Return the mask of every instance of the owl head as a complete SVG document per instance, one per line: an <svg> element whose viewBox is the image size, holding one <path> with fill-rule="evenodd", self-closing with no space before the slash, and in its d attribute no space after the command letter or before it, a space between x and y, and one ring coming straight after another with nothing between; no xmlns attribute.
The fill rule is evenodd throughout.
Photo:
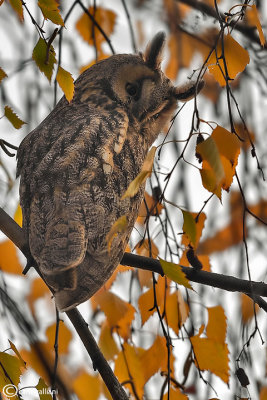
<svg viewBox="0 0 267 400"><path fill-rule="evenodd" d="M137 130L151 137L150 143L152 143L166 123L169 121L177 105L177 101L187 101L196 95L203 88L203 81L193 82L181 87L175 87L162 71L161 66L162 54L165 41L165 33L159 32L147 47L145 52L137 55L125 54L114 55L107 59L101 61L82 74L78 79L76 83L77 89L80 86L84 88L88 85L102 91L103 96L108 96L117 105L124 109L128 115L130 123L135 124Z"/></svg>

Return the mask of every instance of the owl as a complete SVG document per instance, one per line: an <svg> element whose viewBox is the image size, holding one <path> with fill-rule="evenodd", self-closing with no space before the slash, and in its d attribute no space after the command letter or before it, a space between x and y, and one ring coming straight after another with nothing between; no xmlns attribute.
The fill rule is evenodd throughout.
<svg viewBox="0 0 267 400"><path fill-rule="evenodd" d="M144 53L136 55L126 54L114 55L97 63L81 74L75 83L75 92L73 100L69 103L64 96L39 126L27 135L20 145L18 152L17 175L21 175L20 184L20 199L23 215L23 230L28 242L30 252L43 278L54 294L56 305L60 311L66 311L75 307L90 298L108 279L121 260L135 222L144 192L144 184L134 197L121 199L129 185L139 173L150 147L162 129L171 118L179 100L184 101L194 96L202 87L202 83L194 84L180 88L175 87L161 70L161 56L166 36L161 32L154 37ZM122 216L126 216L127 226L123 232L119 232L108 248L107 237L113 224Z"/></svg>

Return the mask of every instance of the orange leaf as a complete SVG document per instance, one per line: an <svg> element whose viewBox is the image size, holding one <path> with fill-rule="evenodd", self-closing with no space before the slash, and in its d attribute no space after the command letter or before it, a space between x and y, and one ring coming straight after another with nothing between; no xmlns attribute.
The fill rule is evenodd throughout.
<svg viewBox="0 0 267 400"><path fill-rule="evenodd" d="M243 293L241 293L241 304L242 320L244 324L248 323L254 316L254 303L252 299L248 296ZM255 311L256 313L259 311L259 307L258 304L255 304Z"/></svg>
<svg viewBox="0 0 267 400"><path fill-rule="evenodd" d="M72 100L74 93L74 81L71 74L60 66L59 65L58 72L56 78L59 85L63 91L66 97L66 98L69 102Z"/></svg>
<svg viewBox="0 0 267 400"><path fill-rule="evenodd" d="M102 324L101 329L101 331L98 344L104 356L107 360L113 360L115 355L117 355L119 351L116 343L112 335L112 330L109 325L106 319Z"/></svg>
<svg viewBox="0 0 267 400"><path fill-rule="evenodd" d="M127 343L123 344L123 350L119 353L117 358L115 362L115 367L114 372L120 382L129 382L130 377L133 378L132 380L139 398L143 398L144 388L145 382L146 384L144 373L146 366L143 365L141 358L145 350L139 347L134 347ZM130 392L134 395L131 383L125 383L124 386L128 388ZM125 360L127 360L127 365L125 361Z"/></svg>
<svg viewBox="0 0 267 400"><path fill-rule="evenodd" d="M22 219L23 221L22 210L20 204L18 204L18 206L15 212L14 216L14 220L21 228L22 226Z"/></svg>
<svg viewBox="0 0 267 400"><path fill-rule="evenodd" d="M164 400L187 400L189 399L188 396L187 396L181 392L181 390L177 387L173 388L175 387L171 386L169 392L169 394L167 393L164 394L163 399Z"/></svg>
<svg viewBox="0 0 267 400"><path fill-rule="evenodd" d="M10 273L17 274L21 275L22 271L22 267L19 261L16 248L13 242L9 240L4 240L6 241L0 242L0 267L2 271Z"/></svg>
<svg viewBox="0 0 267 400"><path fill-rule="evenodd" d="M203 161L202 165L201 174L203 186L208 190L216 194L221 199L221 189L228 190L231 185L240 152L240 142L236 135L232 133L220 126L217 126L213 131L210 137L197 145L196 152L200 156Z"/></svg>
<svg viewBox="0 0 267 400"><path fill-rule="evenodd" d="M230 34L223 37L224 43L224 54L222 54L222 45L220 41L217 46L216 53L214 49L209 60L209 65L208 67L209 71L219 83L222 87L226 85L226 73L223 59L220 57L224 56L227 68L228 75L230 79L234 79L238 73L243 71L250 60L249 54L238 42L234 40Z"/></svg>
<svg viewBox="0 0 267 400"><path fill-rule="evenodd" d="M72 338L72 334L68 328L64 323L60 323L59 327L58 340L58 350L59 354L65 354L69 351L68 350L69 345ZM54 323L46 329L46 336L48 340L48 344L51 349L53 349L55 344L56 327L56 323Z"/></svg>
<svg viewBox="0 0 267 400"><path fill-rule="evenodd" d="M146 219L150 216L154 216L159 215L164 207L163 205L158 202L159 201L152 196L150 196L146 191L144 197L144 198L139 209L139 215L137 221L138 223L143 224L144 224Z"/></svg>
<svg viewBox="0 0 267 400"><path fill-rule="evenodd" d="M90 400L96 400L99 398L101 391L101 382L99 376L99 374L91 375L89 374L85 371L81 371L77 378L73 381L73 388L79 400L88 400L90 397Z"/></svg>
<svg viewBox="0 0 267 400"><path fill-rule="evenodd" d="M130 304L114 294L114 293L103 290L99 292L95 295L95 301L97 301L101 310L105 313L110 328L117 328L120 335L125 339L129 337L131 324L134 318L135 308Z"/></svg>
<svg viewBox="0 0 267 400"><path fill-rule="evenodd" d="M188 316L189 312L189 308L187 304L186 304L180 291L176 291L171 294L167 293L166 298L165 311L166 315L165 318L168 324L173 330L177 335L178 335L180 328L185 322Z"/></svg>
<svg viewBox="0 0 267 400"><path fill-rule="evenodd" d="M265 38L264 35L260 21L258 12L257 8L255 4L252 5L247 7L247 9L246 16L250 25L256 26L256 27L258 31L261 45L264 46L265 42Z"/></svg>
<svg viewBox="0 0 267 400"><path fill-rule="evenodd" d="M135 246L136 253L142 256L149 257L157 258L159 251L153 240L150 240L146 239L141 241Z"/></svg>
<svg viewBox="0 0 267 400"><path fill-rule="evenodd" d="M229 372L228 347L225 342L226 330L226 318L223 310L221 306L219 306L208 309L209 317L209 321L206 330L207 338L200 338L203 329L200 329L198 334L191 338L191 342L193 347L196 360L196 365L202 370L209 370L213 373L218 376L227 384L229 380Z"/></svg>
<svg viewBox="0 0 267 400"><path fill-rule="evenodd" d="M152 286L152 272L150 271L139 269L137 271L138 276L138 280L141 287L142 288L146 287L149 288Z"/></svg>
<svg viewBox="0 0 267 400"><path fill-rule="evenodd" d="M148 290L141 295L139 296L138 305L140 312L142 321L142 325L153 315L156 310L154 307L154 291L153 286L152 288ZM158 306L160 309L164 307L164 300L166 293L166 285L165 278L160 276L159 275L157 283L155 286L156 295L156 299Z"/></svg>
<svg viewBox="0 0 267 400"><path fill-rule="evenodd" d="M50 295L49 296L50 299L52 295L49 289L42 279L38 277L32 282L31 290L29 294L28 295L28 299L29 305L33 314L34 314L34 305L35 301L46 294Z"/></svg>
<svg viewBox="0 0 267 400"><path fill-rule="evenodd" d="M154 374L160 370L163 371L167 371L168 367L167 362L168 362L167 355L166 339L160 336L157 336L154 342L151 347L141 354L140 359L141 357L141 362L144 367L144 377L146 383ZM174 359L171 353L170 366L170 370L173 370L173 365ZM157 362L154 361L157 360Z"/></svg>
<svg viewBox="0 0 267 400"><path fill-rule="evenodd" d="M96 45L97 49L101 49L101 45L105 40L105 38L86 13L83 13L79 20L78 20L76 24L76 28L82 38L92 46ZM89 7L88 11L94 18L95 20L101 27L108 37L110 36L114 29L116 17L116 15L113 11L98 7L95 10L94 7Z"/></svg>
<svg viewBox="0 0 267 400"><path fill-rule="evenodd" d="M15 129L19 129L26 123L20 119L16 114L9 106L5 106L5 114L4 112L5 117L9 120L14 127Z"/></svg>

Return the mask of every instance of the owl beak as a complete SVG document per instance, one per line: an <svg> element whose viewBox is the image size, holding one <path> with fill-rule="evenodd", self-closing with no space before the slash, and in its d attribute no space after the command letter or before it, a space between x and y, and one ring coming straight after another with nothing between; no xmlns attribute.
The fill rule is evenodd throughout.
<svg viewBox="0 0 267 400"><path fill-rule="evenodd" d="M204 86L204 81L202 80L200 81L194 82L190 82L182 86L176 87L174 90L173 96L179 101L186 102L193 98L201 91Z"/></svg>

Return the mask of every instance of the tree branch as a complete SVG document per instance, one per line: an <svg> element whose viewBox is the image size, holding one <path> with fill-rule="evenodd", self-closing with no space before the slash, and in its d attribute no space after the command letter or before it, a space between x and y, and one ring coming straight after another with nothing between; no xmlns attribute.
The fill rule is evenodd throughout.
<svg viewBox="0 0 267 400"><path fill-rule="evenodd" d="M93 367L98 370L111 395L114 400L128 400L128 396L119 382L98 346L87 324L77 309L73 309L73 310L65 312L72 323L87 351L93 363ZM0 228L4 233L22 252L26 257L30 254L22 228L0 207Z"/></svg>
<svg viewBox="0 0 267 400"><path fill-rule="evenodd" d="M226 16L223 13L217 14L215 8L202 1L190 0L176 0L179 2L187 5L217 20L221 19L224 20ZM229 27L230 26L241 33L245 36L250 40L256 43L262 47L260 41L259 37L257 36L256 29L253 27L248 26L246 23L240 22L237 23L233 20L228 23ZM265 43L263 47L267 50L267 43Z"/></svg>

